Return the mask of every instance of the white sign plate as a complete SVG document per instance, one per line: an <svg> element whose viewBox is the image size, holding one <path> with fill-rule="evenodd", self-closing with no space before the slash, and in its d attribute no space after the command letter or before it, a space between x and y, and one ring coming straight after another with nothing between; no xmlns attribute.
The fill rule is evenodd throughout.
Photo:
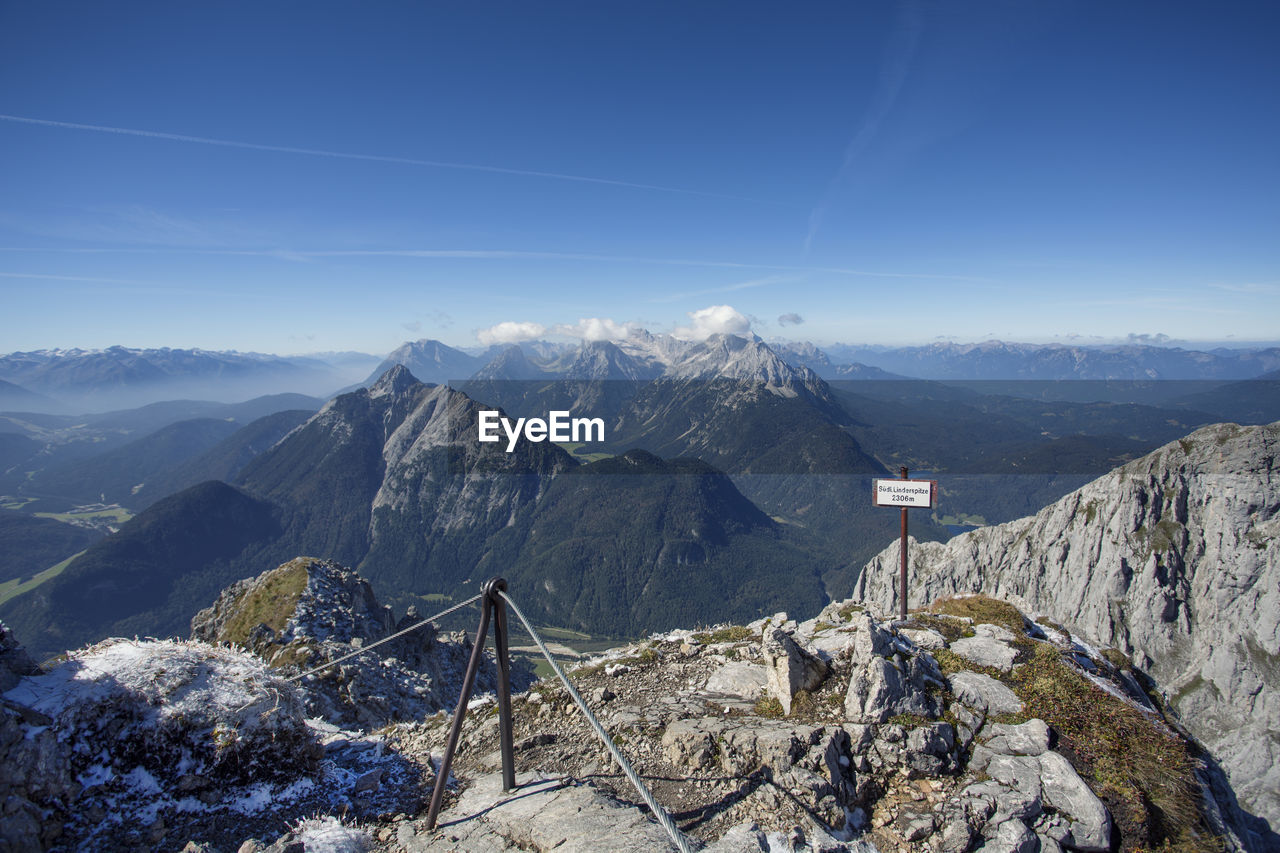
<svg viewBox="0 0 1280 853"><path fill-rule="evenodd" d="M877 506L928 508L934 505L936 497L936 481L926 480L878 479L874 481L873 504Z"/></svg>

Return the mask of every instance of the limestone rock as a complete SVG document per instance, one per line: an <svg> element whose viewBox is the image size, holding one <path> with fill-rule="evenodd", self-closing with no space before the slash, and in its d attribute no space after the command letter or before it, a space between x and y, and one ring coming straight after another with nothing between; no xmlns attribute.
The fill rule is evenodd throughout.
<svg viewBox="0 0 1280 853"><path fill-rule="evenodd" d="M1040 768L1040 778L1045 803L1070 818L1071 846L1083 851L1105 851L1110 849L1111 823L1110 816L1102 802L1097 798L1063 756L1055 752L1046 752L1037 758Z"/></svg>
<svg viewBox="0 0 1280 853"><path fill-rule="evenodd" d="M1000 824L994 838L980 848L989 853L1034 853L1038 848L1038 843L1035 834L1030 831L1022 821L1015 819L1009 819Z"/></svg>
<svg viewBox="0 0 1280 853"><path fill-rule="evenodd" d="M500 772L476 779L454 806L442 812L436 832L418 833L404 843L405 853L442 853L452 851L552 850L576 853L632 853L637 850L667 851L677 849L661 826L638 808L623 805L588 787L564 780L522 774L517 777L518 789L503 794Z"/></svg>
<svg viewBox="0 0 1280 853"><path fill-rule="evenodd" d="M910 768L924 775L935 775L953 770L956 765L952 753L955 747L954 730L949 723L940 722L917 727L909 732L906 742L907 763Z"/></svg>
<svg viewBox="0 0 1280 853"><path fill-rule="evenodd" d="M1033 757L994 755L986 766L985 771L991 778L1006 788L996 796L996 813L992 820L993 825L1008 819L1027 821L1039 817L1043 807L1043 789L1040 763Z"/></svg>
<svg viewBox="0 0 1280 853"><path fill-rule="evenodd" d="M851 615L849 629L853 635L852 658L853 665L862 665L874 658L890 656L896 649L891 634L867 614L862 612Z"/></svg>
<svg viewBox="0 0 1280 853"><path fill-rule="evenodd" d="M187 772L215 779L287 779L314 769L320 753L304 720L303 704L297 689L274 675L257 659L244 653L199 643L110 640L76 653L45 675L29 677L5 696L50 716L64 743L83 743L82 749L68 749L80 761L101 752L100 731L115 731L111 750L118 750L124 772L136 761L157 779L177 779Z"/></svg>
<svg viewBox="0 0 1280 853"><path fill-rule="evenodd" d="M819 686L828 673L827 664L804 649L783 629L765 630L762 646L768 692L781 703L785 713L790 715L792 702L796 693L801 690L810 691Z"/></svg>
<svg viewBox="0 0 1280 853"><path fill-rule="evenodd" d="M973 663L1006 672L1011 670L1016 653L1014 649L999 640L989 637L976 636L958 639L950 644L951 651Z"/></svg>
<svg viewBox="0 0 1280 853"><path fill-rule="evenodd" d="M941 711L933 692L944 685L944 680L933 657L903 642L865 613L856 613L851 617L849 629L853 636L851 658L852 670L845 701L845 710L850 721L858 723L881 723L896 714L910 714L935 719Z"/></svg>
<svg viewBox="0 0 1280 853"><path fill-rule="evenodd" d="M948 644L943 635L933 629L921 629L901 628L898 632L909 639L916 645L921 648L934 651L948 648Z"/></svg>
<svg viewBox="0 0 1280 853"><path fill-rule="evenodd" d="M765 668L760 665L743 662L731 661L717 669L707 680L704 689L708 693L734 696L744 699L754 700L765 691L768 681Z"/></svg>
<svg viewBox="0 0 1280 853"><path fill-rule="evenodd" d="M934 719L939 713L938 700L928 691L931 684L941 684L941 676L931 658L922 655L890 660L874 657L853 671L845 701L846 714L851 721L862 723L882 723L897 714L910 714Z"/></svg>
<svg viewBox="0 0 1280 853"><path fill-rule="evenodd" d="M751 823L743 823L730 828L719 840L703 849L703 853L760 853L771 850L766 834L759 829L758 825Z"/></svg>
<svg viewBox="0 0 1280 853"><path fill-rule="evenodd" d="M957 699L973 708L978 709L990 714L1015 713L1022 711L1024 705L1011 690L993 678L982 674L964 671L950 677L950 686Z"/></svg>
<svg viewBox="0 0 1280 853"><path fill-rule="evenodd" d="M1223 424L1206 427L1109 473L1027 518L978 529L942 543L911 543L909 576L912 601L931 601L947 595L980 591L1072 627L1101 647L1115 647L1143 667L1166 691L1173 707L1224 768L1242 805L1280 827L1280 720L1280 518L1280 423L1251 427ZM863 568L855 596L864 603L888 611L894 603L899 547L895 542Z"/></svg>
<svg viewBox="0 0 1280 853"><path fill-rule="evenodd" d="M982 738L989 749L998 754L1022 756L1039 756L1049 749L1049 728L1043 720L1033 719L1019 725L993 724L986 727L982 734Z"/></svg>

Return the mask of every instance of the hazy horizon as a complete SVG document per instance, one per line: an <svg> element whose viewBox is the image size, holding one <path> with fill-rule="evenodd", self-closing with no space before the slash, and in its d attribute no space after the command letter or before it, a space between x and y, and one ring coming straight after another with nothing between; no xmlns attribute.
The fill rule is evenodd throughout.
<svg viewBox="0 0 1280 853"><path fill-rule="evenodd" d="M1280 339L1250 341L1157 339L1153 336L1131 335L1125 338L1111 339L1078 335L1063 339L1031 340L1000 339L964 340L949 338L891 343L874 343L862 341L815 341L800 337L775 335L763 338L766 344L812 344L820 349L827 347L862 347L881 350L903 349L936 345L979 346L985 343L999 343L1015 345L1105 348L1140 346L1206 352L1219 349L1238 350L1255 350L1280 348ZM177 350L184 349L290 358L339 359L343 357L382 359L401 346L428 341L436 341L452 348L474 355L483 353L493 346L538 342L546 342L575 346L590 339L563 335L548 334L516 341L501 341L486 345L474 341L451 341L438 338L408 336L387 350L379 352L338 347L324 350L240 350L232 348L190 347L179 344L162 344L154 346L137 346L123 342L97 347L79 346L41 347L0 352L0 357L26 352L49 352L82 350L88 352L99 352L115 347L136 350ZM664 331L643 330L655 335L670 334L670 330ZM750 331L738 334L755 334Z"/></svg>

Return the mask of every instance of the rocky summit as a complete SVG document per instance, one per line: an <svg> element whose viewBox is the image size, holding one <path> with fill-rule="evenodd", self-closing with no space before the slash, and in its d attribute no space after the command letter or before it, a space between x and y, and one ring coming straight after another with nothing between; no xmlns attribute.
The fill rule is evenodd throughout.
<svg viewBox="0 0 1280 853"><path fill-rule="evenodd" d="M1242 807L1263 819L1255 825L1260 837L1280 846L1280 841L1280 667L1280 469L1280 425L1248 427L1225 424L1206 427L1119 468L1027 518L970 532L945 543L909 543L909 596L912 603L958 593L986 592L1048 615L1149 673L1160 685L1169 707L1223 768ZM895 543L868 564L859 582L858 598L889 610L895 601L900 549Z"/></svg>
<svg viewBox="0 0 1280 853"><path fill-rule="evenodd" d="M1247 849L1238 811L1214 795L1215 772L1188 738L1158 710L1139 680L1057 625L1033 621L1003 602L975 596L942 601L902 622L878 619L853 600L828 606L817 618L797 624L782 614L744 626L664 634L596 659L570 675L611 736L686 833L708 850L1032 851L1146 849L1172 843L1188 849ZM544 682L516 701L517 778L527 785L507 797L498 791L497 721L493 717L468 720L455 772L468 781L434 833L411 821L395 827L396 848L413 851L671 849L654 824L636 824L637 797L560 687ZM399 727L393 739L411 752L430 749L442 739L442 722ZM1006 668L986 662L998 647L1012 659ZM580 822L564 818L574 808L594 815ZM618 827L616 834L599 835L601 825Z"/></svg>
<svg viewBox="0 0 1280 853"><path fill-rule="evenodd" d="M711 851L993 851L1250 850L1251 841L1220 774L1153 698L1146 674L1094 650L1057 623L992 598L946 598L900 622L883 619L854 600L829 605L815 618L798 623L783 613L747 625L675 631L605 653L569 673L606 732L695 847ZM390 622L358 576L338 566L303 559L231 588L198 620L197 631L221 640L247 629L254 653L200 641L110 641L76 652L44 673L33 673L9 638L5 658L12 662L0 741L5 818L0 850L368 851L551 851L662 850L675 849L558 681L542 681L513 698L517 789L502 792L497 714L491 698L471 702L438 825L428 830L425 811L451 720L443 711L370 729L338 710L332 722L310 712L334 707L334 685L297 676L301 643L323 657L359 635L388 631ZM374 679L386 662L361 655L352 680ZM393 678L378 689L412 694L419 685Z"/></svg>
<svg viewBox="0 0 1280 853"><path fill-rule="evenodd" d="M316 670L327 662L354 655L350 660L312 673L304 682L306 712L335 724L373 728L402 720L418 719L455 705L473 645L465 631L440 635L431 622L406 632L422 620L414 606L397 622L390 608L379 604L369 583L354 571L331 561L301 556L255 578L243 580L226 589L210 608L200 611L192 620L192 638L210 643L231 643L249 650L273 668ZM478 693L496 690L497 671L491 658L485 657L475 679ZM517 690L532 683L532 671L517 665L511 677ZM402 632L407 633L363 654L359 650Z"/></svg>

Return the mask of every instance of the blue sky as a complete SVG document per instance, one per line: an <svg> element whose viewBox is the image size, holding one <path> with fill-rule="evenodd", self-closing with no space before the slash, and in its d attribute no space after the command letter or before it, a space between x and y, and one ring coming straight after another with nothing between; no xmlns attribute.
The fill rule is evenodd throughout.
<svg viewBox="0 0 1280 853"><path fill-rule="evenodd" d="M288 353L349 348L383 353L404 340L430 336L455 345L581 328L705 331L749 323L758 334L824 342L914 343L935 340L1114 340L1138 333L1195 341L1280 339L1280 6L1272 2L998 2L696 3L0 3L0 351L77 346L192 346Z"/></svg>

